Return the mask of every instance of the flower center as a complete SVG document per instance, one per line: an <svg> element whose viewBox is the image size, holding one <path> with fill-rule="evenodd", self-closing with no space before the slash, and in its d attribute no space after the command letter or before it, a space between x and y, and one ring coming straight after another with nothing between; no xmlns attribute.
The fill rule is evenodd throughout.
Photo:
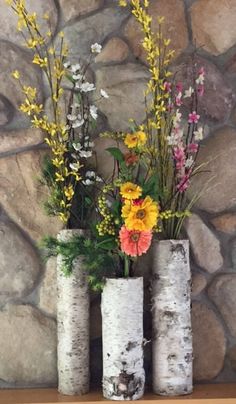
<svg viewBox="0 0 236 404"><path fill-rule="evenodd" d="M139 240L139 236L140 237L139 233L133 233L131 236L131 241L136 242L140 241Z"/></svg>
<svg viewBox="0 0 236 404"><path fill-rule="evenodd" d="M144 209L140 209L140 211L139 209L136 215L137 218L142 220L143 219L145 218L146 214L145 210Z"/></svg>

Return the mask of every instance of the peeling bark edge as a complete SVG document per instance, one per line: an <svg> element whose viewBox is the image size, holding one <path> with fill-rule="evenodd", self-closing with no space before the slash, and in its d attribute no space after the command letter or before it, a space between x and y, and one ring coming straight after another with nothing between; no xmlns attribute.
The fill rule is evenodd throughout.
<svg viewBox="0 0 236 404"><path fill-rule="evenodd" d="M192 373L192 340L191 317L191 276L189 260L189 240L165 240L163 241L155 241L153 248L153 267L152 290L152 307L153 329L152 349L153 369L153 392L160 395L170 396L190 394L193 390Z"/></svg>
<svg viewBox="0 0 236 404"><path fill-rule="evenodd" d="M89 390L90 373L89 372L89 313L90 306L89 293L89 288L87 278L87 274L84 272L82 259L79 257L73 262L73 270L71 276L65 277L62 271L63 260L63 256L58 255L57 260L57 333L58 339L57 350L58 360L57 358L58 374L58 391L63 394L70 395L81 395L86 394ZM62 230L58 236L58 240L63 241L69 241L75 234L84 234L84 230Z"/></svg>
<svg viewBox="0 0 236 404"><path fill-rule="evenodd" d="M103 394L105 398L112 400L135 400L140 398L144 395L145 375L143 364L143 278L120 278L118 279L107 279L102 294L102 307L103 361Z"/></svg>

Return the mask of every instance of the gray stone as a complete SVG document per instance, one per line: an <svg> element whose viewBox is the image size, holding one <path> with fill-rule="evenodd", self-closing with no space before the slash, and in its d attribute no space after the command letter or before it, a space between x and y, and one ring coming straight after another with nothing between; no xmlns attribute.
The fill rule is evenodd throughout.
<svg viewBox="0 0 236 404"><path fill-rule="evenodd" d="M143 66L136 64L129 63L128 65L103 67L97 71L97 88L99 92L101 88L106 90L110 96L109 100L103 99L99 103L99 108L107 117L110 124L113 130L126 130L129 126L129 120L130 118L134 119L137 123L141 123L145 118L145 113L144 92L148 79L148 72Z"/></svg>
<svg viewBox="0 0 236 404"><path fill-rule="evenodd" d="M207 280L205 276L203 274L199 273L194 273L192 279L192 297L197 297L205 288L207 284Z"/></svg>
<svg viewBox="0 0 236 404"><path fill-rule="evenodd" d="M41 173L41 166L45 151L35 150L22 153L6 157L0 159L0 203L7 212L9 216L35 240L39 240L46 235L56 235L62 227L62 222L57 218L47 216L43 208L43 201L46 201L48 189L40 183L39 180Z"/></svg>
<svg viewBox="0 0 236 404"><path fill-rule="evenodd" d="M97 56L95 60L97 62L101 62L105 63L110 62L121 62L125 60L128 57L129 51L128 45L121 39L117 37L113 37L106 43L101 53L97 55Z"/></svg>
<svg viewBox="0 0 236 404"><path fill-rule="evenodd" d="M227 357L229 358L232 369L236 372L236 346L232 346L234 347L231 347L227 353Z"/></svg>
<svg viewBox="0 0 236 404"><path fill-rule="evenodd" d="M24 238L16 226L11 223L0 222L0 296L1 300L25 296L31 292L35 285L40 269L39 258L32 245L27 241Z"/></svg>
<svg viewBox="0 0 236 404"><path fill-rule="evenodd" d="M1 10L0 17L0 27L1 25L0 39L9 40L14 43L18 45L24 45L24 41L21 33L17 29L17 22L18 18L10 7L6 4L5 0L0 0L0 6ZM54 34L57 22L57 9L54 0L40 1L35 2L34 0L26 0L26 8L30 13L37 12L38 21L40 26L40 32L44 34L48 31L49 27L49 23L45 19L41 19L46 12L49 16L51 28Z"/></svg>
<svg viewBox="0 0 236 404"><path fill-rule="evenodd" d="M214 312L205 305L201 303L193 303L192 310L193 345L193 355L194 359L193 364L193 373L195 381L204 381L211 380L219 374L223 367L226 348L226 343L223 329Z"/></svg>
<svg viewBox="0 0 236 404"><path fill-rule="evenodd" d="M195 38L197 46L203 46L203 48L215 55L218 55L226 51L236 43L236 27L235 22L236 4L234 0L229 0L225 1L219 0L198 0L191 6L191 16L193 33L193 37Z"/></svg>
<svg viewBox="0 0 236 404"><path fill-rule="evenodd" d="M26 148L32 146L41 144L43 141L43 134L39 129L35 129L31 128L30 129L26 129L6 131L1 131L0 134L0 153L13 152L17 150Z"/></svg>
<svg viewBox="0 0 236 404"><path fill-rule="evenodd" d="M8 100L9 100L16 110L18 109L21 103L25 100L25 96L21 91L20 85L17 80L12 77L11 73L15 70L19 70L20 74L21 74L24 85L29 86L35 87L40 90L38 92L39 102L42 98L41 89L42 88L41 81L41 71L37 68L31 62L33 57L29 54L11 44L6 42L0 42L0 54L5 56L0 58L0 70L1 74L0 87L0 93Z"/></svg>
<svg viewBox="0 0 236 404"><path fill-rule="evenodd" d="M203 172L195 176L192 182L192 186L189 192L189 197L196 195L200 196L196 204L198 208L205 210L211 213L219 213L225 210L230 209L236 206L236 134L236 130L230 127L225 127L215 132L210 138L209 138L204 141L199 153L197 162L198 164L207 163L207 165L203 168Z"/></svg>
<svg viewBox="0 0 236 404"><path fill-rule="evenodd" d="M175 57L178 57L183 50L188 46L188 33L183 0L150 0L149 13L152 17L152 28L154 32L158 32L159 26L157 19L160 15L165 17L165 21L162 27L164 37L171 40L170 46L169 48L175 50ZM143 34L139 24L134 17L131 17L126 26L124 32L128 39L135 56L146 62L146 53L141 44L143 38Z"/></svg>
<svg viewBox="0 0 236 404"><path fill-rule="evenodd" d="M234 234L236 231L236 214L226 213L211 220L212 223L216 229L217 230L221 232L223 232L230 235Z"/></svg>
<svg viewBox="0 0 236 404"><path fill-rule="evenodd" d="M233 266L236 270L236 239L233 239L231 246L231 255Z"/></svg>
<svg viewBox="0 0 236 404"><path fill-rule="evenodd" d="M0 94L0 127L5 125L9 123L12 118L13 114L12 107L9 101L4 97Z"/></svg>
<svg viewBox="0 0 236 404"><path fill-rule="evenodd" d="M208 119L215 123L221 123L229 118L234 102L235 97L229 84L218 68L212 63L201 57L195 57L194 61L196 72L203 66L205 70L205 75L204 94L202 97L198 97L198 110L202 120ZM177 81L182 81L187 89L191 84L192 86L193 64L192 57L186 57L182 59L180 64L173 68L173 71L176 72L175 79ZM188 104L188 109L191 107Z"/></svg>
<svg viewBox="0 0 236 404"><path fill-rule="evenodd" d="M223 264L223 258L220 251L220 245L219 241L215 236L211 230L206 226L199 216L194 213L191 217L186 220L185 228L187 232L190 241L191 247L195 260L198 265L209 273L213 273L220 269Z"/></svg>
<svg viewBox="0 0 236 404"><path fill-rule="evenodd" d="M217 277L213 282L209 288L208 292L210 299L214 302L222 316L229 330L233 337L236 337L236 301L235 297L236 291L236 274L226 274Z"/></svg>
<svg viewBox="0 0 236 404"><path fill-rule="evenodd" d="M40 286L39 295L39 300L38 304L39 308L48 314L56 317L57 313L57 261L55 257L51 257L46 264L45 273L42 282Z"/></svg>
<svg viewBox="0 0 236 404"><path fill-rule="evenodd" d="M98 8L103 6L105 0L59 0L60 5L64 18L65 21L75 18L93 11L98 9Z"/></svg>
<svg viewBox="0 0 236 404"><path fill-rule="evenodd" d="M95 139L94 144L95 142L96 160L98 161L94 161L93 166L97 163L97 170L98 174L102 176L105 180L110 179L113 171L114 160L110 153L105 149L107 149L111 147L117 147L117 144L115 140L108 138L98 137L100 138ZM126 146L121 147L122 143L120 143L120 147L122 151L127 152L128 150L124 147Z"/></svg>
<svg viewBox="0 0 236 404"><path fill-rule="evenodd" d="M0 379L8 383L14 383L18 385L30 384L33 385L46 385L55 384L57 380L56 357L56 323L51 319L44 316L36 309L28 305L24 306L22 305L16 306L12 305L3 310L0 314L1 331L0 336Z"/></svg>
<svg viewBox="0 0 236 404"><path fill-rule="evenodd" d="M65 37L65 41L69 44L69 53L68 57L71 59L78 58L83 58L87 60L91 53L90 49L92 44L96 42L102 44L106 37L112 32L117 30L120 26L120 25L127 15L127 11L119 7L114 8L107 8L99 12L94 15L90 16L72 24L64 28Z"/></svg>

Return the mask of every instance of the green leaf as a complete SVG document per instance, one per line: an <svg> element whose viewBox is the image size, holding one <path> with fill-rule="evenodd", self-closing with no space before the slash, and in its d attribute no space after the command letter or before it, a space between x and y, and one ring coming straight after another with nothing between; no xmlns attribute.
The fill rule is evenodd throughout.
<svg viewBox="0 0 236 404"><path fill-rule="evenodd" d="M66 77L68 80L69 81L74 84L74 78L73 80L72 76L68 75L66 75Z"/></svg>
<svg viewBox="0 0 236 404"><path fill-rule="evenodd" d="M117 161L121 163L122 162L124 161L124 157L122 152L121 152L119 148L113 147L109 148L107 148L106 151L108 151Z"/></svg>

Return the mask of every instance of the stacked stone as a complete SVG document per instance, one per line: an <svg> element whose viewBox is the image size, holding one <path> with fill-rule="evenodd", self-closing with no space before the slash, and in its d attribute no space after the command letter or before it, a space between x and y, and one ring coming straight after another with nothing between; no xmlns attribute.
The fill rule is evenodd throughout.
<svg viewBox="0 0 236 404"><path fill-rule="evenodd" d="M200 110L205 123L206 137L199 157L200 161L209 160L209 169L215 177L207 192L197 202L195 213L185 226L192 248L193 295L194 363L194 376L196 381L236 381L236 174L236 113L234 109L236 85L236 27L235 22L236 4L234 0L149 0L153 18L163 14L166 18L166 34L172 41L172 45L176 50L175 66L183 80L188 80L188 70L185 61L195 42L199 49L199 64L204 66L206 71L206 92L200 104ZM40 71L31 64L32 55L23 49L21 35L15 31L16 21L4 0L0 0L0 204L0 324L0 387L11 386L50 386L56 384L56 272L54 259L49 261L45 269L42 265L37 251L36 242L45 234L55 234L62 228L58 220L45 215L42 206L46 191L38 181L41 162L45 152L42 132L30 128L30 122L17 111L23 99L16 82L10 75L15 68L23 72L25 83L40 88L41 101L46 103L47 91ZM103 50L91 67L91 76L95 78L97 89L104 88L110 95L109 102L99 101L100 114L98 130L127 130L129 117L141 122L145 119L143 93L148 75L144 53L140 44L141 34L136 23L126 10L118 7L116 0L39 0L27 0L28 6L42 16L47 10L52 20L55 42L59 31L63 29L71 51L70 58L75 62L78 54L85 60L92 43L97 42L103 44ZM91 366L93 381L99 381L101 376L101 328L99 297L94 294L91 298ZM97 151L103 165L98 168L105 173L109 173L109 161L104 154L104 141L97 140ZM195 180L192 192L199 192L209 172ZM144 258L145 265L139 265L139 270L148 278L148 259ZM150 316L147 297L145 324L148 332L150 328ZM149 369L150 356L146 360Z"/></svg>

